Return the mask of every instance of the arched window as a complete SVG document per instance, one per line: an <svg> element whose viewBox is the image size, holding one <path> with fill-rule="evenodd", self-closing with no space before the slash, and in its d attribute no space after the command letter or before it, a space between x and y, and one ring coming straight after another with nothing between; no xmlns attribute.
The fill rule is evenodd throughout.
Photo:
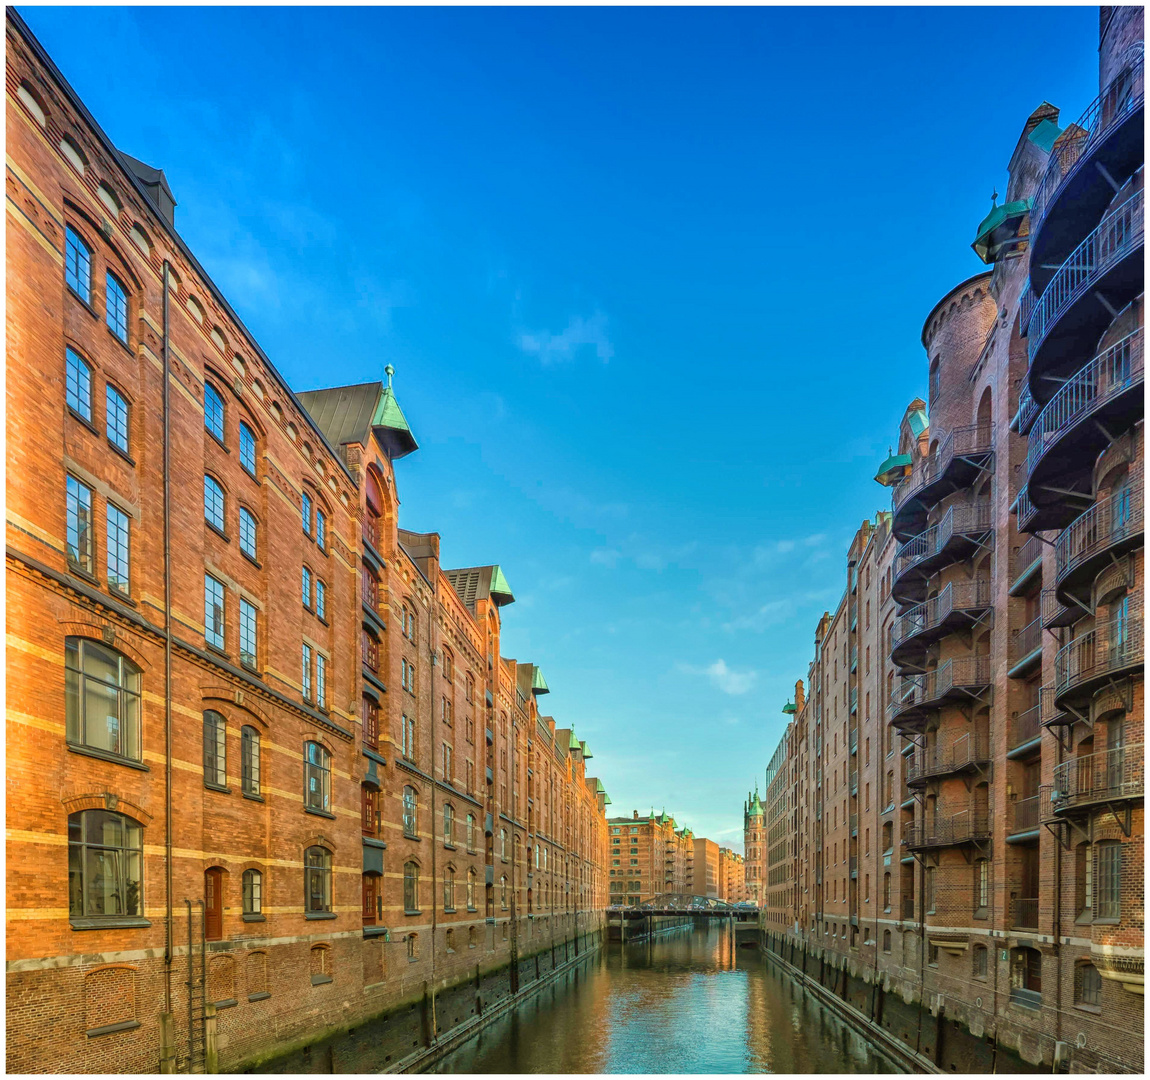
<svg viewBox="0 0 1150 1080"><path fill-rule="evenodd" d="M205 428L222 443L225 436L224 426L225 422L224 402L222 396L211 383L205 382Z"/></svg>
<svg viewBox="0 0 1150 1080"><path fill-rule="evenodd" d="M260 796L260 737L258 732L253 726L244 726L241 731L241 775L242 789L245 794L256 796Z"/></svg>
<svg viewBox="0 0 1150 1080"><path fill-rule="evenodd" d="M225 501L223 489L219 483L211 475L204 474L204 511L205 519L209 524L222 533L225 526Z"/></svg>
<svg viewBox="0 0 1150 1080"><path fill-rule="evenodd" d="M254 516L246 507L241 507L239 511L239 542L241 552L252 560L257 560L257 524Z"/></svg>
<svg viewBox="0 0 1150 1080"><path fill-rule="evenodd" d="M93 809L71 814L68 818L69 868L69 913L74 925L81 920L105 921L143 917L142 888L142 827L140 823L120 813Z"/></svg>
<svg viewBox="0 0 1150 1080"><path fill-rule="evenodd" d="M1102 1002L1102 979L1100 974L1091 962L1083 962L1076 965L1074 972L1075 1000L1076 1005L1100 1009Z"/></svg>
<svg viewBox="0 0 1150 1080"><path fill-rule="evenodd" d="M140 760L140 674L137 667L119 653L101 644L85 638L69 637L65 639L65 693L66 735L68 743L135 760Z"/></svg>
<svg viewBox="0 0 1150 1080"><path fill-rule="evenodd" d="M475 816L469 812L466 821L466 840L467 848L470 852L474 850L475 828Z"/></svg>
<svg viewBox="0 0 1150 1080"><path fill-rule="evenodd" d="M455 909L455 868L449 865L445 870L443 882L443 898L444 910L452 913Z"/></svg>
<svg viewBox="0 0 1150 1080"><path fill-rule="evenodd" d="M929 370L929 378L928 401L931 406L935 405L940 389L940 358L936 357L931 364Z"/></svg>
<svg viewBox="0 0 1150 1080"><path fill-rule="evenodd" d="M88 422L92 421L91 382L91 369L89 364L71 348L66 348L66 403L73 412Z"/></svg>
<svg viewBox="0 0 1150 1080"><path fill-rule="evenodd" d="M326 515L323 509L317 507L315 517L315 541L320 550L326 552Z"/></svg>
<svg viewBox="0 0 1150 1080"><path fill-rule="evenodd" d="M926 913L934 913L934 908L935 892L934 888L935 882L935 867L927 867L925 870L925 886L924 890L925 906Z"/></svg>
<svg viewBox="0 0 1150 1080"><path fill-rule="evenodd" d="M454 658L452 653L448 648L444 647L443 652L443 677L450 682L454 680Z"/></svg>
<svg viewBox="0 0 1150 1080"><path fill-rule="evenodd" d="M226 724L223 716L216 711L210 710L203 714L203 769L205 786L221 788L226 787Z"/></svg>
<svg viewBox="0 0 1150 1080"><path fill-rule="evenodd" d="M409 860L404 865L404 907L406 913L419 913L419 865L413 860Z"/></svg>
<svg viewBox="0 0 1150 1080"><path fill-rule="evenodd" d="M240 459L241 466L254 477L256 476L256 436L250 427L242 421L239 426L239 437Z"/></svg>
<svg viewBox="0 0 1150 1080"><path fill-rule="evenodd" d="M366 504L366 511L363 521L363 535L370 545L378 550L381 545L381 527L383 508L383 502L381 488L374 472L368 470L365 488Z"/></svg>
<svg viewBox="0 0 1150 1080"><path fill-rule="evenodd" d="M454 841L454 826L455 814L453 806L449 803L445 803L443 810L443 840L445 844L452 844Z"/></svg>
<svg viewBox="0 0 1150 1080"><path fill-rule="evenodd" d="M1098 864L1098 870L1094 903L1094 920L1116 920L1120 919L1121 903L1122 861L1122 845L1116 840L1105 840L1096 844Z"/></svg>
<svg viewBox="0 0 1150 1080"><path fill-rule="evenodd" d="M471 926L468 930L468 944L469 948L477 948L477 932L475 927Z"/></svg>
<svg viewBox="0 0 1150 1080"><path fill-rule="evenodd" d="M126 398L109 382L106 386L106 435L110 443L125 454L129 452L130 417L130 407Z"/></svg>
<svg viewBox="0 0 1150 1080"><path fill-rule="evenodd" d="M1077 917L1083 919L1091 917L1093 906L1093 869L1092 846L1088 841L1077 844L1075 851L1075 865L1076 897Z"/></svg>
<svg viewBox="0 0 1150 1080"><path fill-rule="evenodd" d="M507 833L505 828L500 828L500 857L505 860L507 857Z"/></svg>
<svg viewBox="0 0 1150 1080"><path fill-rule="evenodd" d="M986 978L988 971L988 951L986 946L980 945L976 945L973 950L972 958L973 966L973 974L975 978Z"/></svg>
<svg viewBox="0 0 1150 1080"><path fill-rule="evenodd" d="M405 835L413 837L417 835L417 805L415 788L409 785L404 787L403 796L403 830Z"/></svg>
<svg viewBox="0 0 1150 1080"><path fill-rule="evenodd" d="M468 871L467 877L466 894L466 899L468 910L475 911L475 896L477 877L477 873L473 866Z"/></svg>
<svg viewBox="0 0 1150 1080"><path fill-rule="evenodd" d="M508 880L505 874L500 877L500 891L501 905L504 910L506 910L508 906Z"/></svg>
<svg viewBox="0 0 1150 1080"><path fill-rule="evenodd" d="M86 304L91 305L91 284L90 277L91 249L72 227L68 226L66 230L65 276L67 286Z"/></svg>
<svg viewBox="0 0 1150 1080"><path fill-rule="evenodd" d="M305 807L310 810L325 812L330 812L330 754L320 743L308 742L305 746L305 768L304 772L305 790Z"/></svg>
<svg viewBox="0 0 1150 1080"><path fill-rule="evenodd" d="M326 620L326 586L324 581L317 577L315 580L315 613L321 619Z"/></svg>
<svg viewBox="0 0 1150 1080"><path fill-rule="evenodd" d="M884 910L889 912L891 908L891 873L885 872L883 878L883 900Z"/></svg>
<svg viewBox="0 0 1150 1080"><path fill-rule="evenodd" d="M310 610L312 606L312 575L310 569L306 565L301 568L301 598L304 607Z"/></svg>
<svg viewBox="0 0 1150 1080"><path fill-rule="evenodd" d="M242 914L247 915L262 915L262 875L259 870L249 869L242 874Z"/></svg>
<svg viewBox="0 0 1150 1080"><path fill-rule="evenodd" d="M331 894L331 853L328 849L314 845L305 851L305 914L318 914L330 912L332 907Z"/></svg>
<svg viewBox="0 0 1150 1080"><path fill-rule="evenodd" d="M413 643L415 642L416 625L415 614L411 607L404 603L402 611L402 629L405 636Z"/></svg>
<svg viewBox="0 0 1150 1080"><path fill-rule="evenodd" d="M119 340L126 344L128 340L128 305L126 291L121 281L109 271L106 274L106 322L109 329Z"/></svg>
<svg viewBox="0 0 1150 1080"><path fill-rule="evenodd" d="M417 944L417 933L411 933L406 937L407 955L409 961L414 961L418 959Z"/></svg>
<svg viewBox="0 0 1150 1080"><path fill-rule="evenodd" d="M891 945L892 937L890 929L886 929L883 933L882 947L883 953L891 953Z"/></svg>
<svg viewBox="0 0 1150 1080"><path fill-rule="evenodd" d="M975 904L976 912L985 912L989 907L989 890L990 886L989 861L983 857L975 860L974 868L975 878Z"/></svg>

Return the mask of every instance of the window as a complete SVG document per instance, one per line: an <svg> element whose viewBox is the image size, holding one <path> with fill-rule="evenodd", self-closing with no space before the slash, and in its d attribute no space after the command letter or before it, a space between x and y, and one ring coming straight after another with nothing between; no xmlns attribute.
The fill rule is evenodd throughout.
<svg viewBox="0 0 1150 1080"><path fill-rule="evenodd" d="M378 749L379 733L379 708L375 701L365 695L362 700L363 736L365 744L374 749Z"/></svg>
<svg viewBox="0 0 1150 1080"><path fill-rule="evenodd" d="M205 428L222 443L224 439L224 404L220 393L209 383L205 383Z"/></svg>
<svg viewBox="0 0 1150 1080"><path fill-rule="evenodd" d="M322 619L326 619L326 587L324 582L317 577L315 583L316 601L315 612Z"/></svg>
<svg viewBox="0 0 1150 1080"><path fill-rule="evenodd" d="M226 787L226 727L224 717L217 712L209 710L203 714L203 760L204 782L207 786L222 788Z"/></svg>
<svg viewBox="0 0 1150 1080"><path fill-rule="evenodd" d="M256 520L253 514L242 506L239 511L239 542L241 552L254 561L257 557L257 529Z"/></svg>
<svg viewBox="0 0 1150 1080"><path fill-rule="evenodd" d="M256 796L260 795L260 737L258 731L250 726L244 726L241 731L241 779L242 791L246 794Z"/></svg>
<svg viewBox="0 0 1150 1080"><path fill-rule="evenodd" d="M441 712L441 718L444 723L450 726L453 725L453 702L445 695L442 699Z"/></svg>
<svg viewBox="0 0 1150 1080"><path fill-rule="evenodd" d="M242 914L247 915L260 915L262 911L262 875L258 870L248 869L242 874Z"/></svg>
<svg viewBox="0 0 1150 1080"><path fill-rule="evenodd" d="M444 648L443 653L443 677L450 682L454 680L454 661L452 653L448 649Z"/></svg>
<svg viewBox="0 0 1150 1080"><path fill-rule="evenodd" d="M502 875L500 879L500 890L501 906L505 911L508 906L507 878L506 875Z"/></svg>
<svg viewBox="0 0 1150 1080"><path fill-rule="evenodd" d="M402 629L404 634L410 641L415 642L415 618L414 613L406 604L403 608L402 623Z"/></svg>
<svg viewBox="0 0 1150 1080"><path fill-rule="evenodd" d="M309 701L312 699L312 648L305 642L302 646L302 694L305 699Z"/></svg>
<svg viewBox="0 0 1150 1080"><path fill-rule="evenodd" d="M417 836L417 805L415 788L406 785L403 792L402 821L404 834L411 837Z"/></svg>
<svg viewBox="0 0 1150 1080"><path fill-rule="evenodd" d="M87 304L91 304L91 289L90 274L91 252L84 240L69 225L66 230L65 279L68 287Z"/></svg>
<svg viewBox="0 0 1150 1080"><path fill-rule="evenodd" d="M469 812L466 819L466 846L469 851L474 851L475 825L475 816Z"/></svg>
<svg viewBox="0 0 1150 1080"><path fill-rule="evenodd" d="M239 437L240 459L241 466L255 478L256 472L256 438L250 427L242 421L239 426Z"/></svg>
<svg viewBox="0 0 1150 1080"><path fill-rule="evenodd" d="M1119 841L1101 841L1096 846L1098 854L1097 892L1095 899L1096 909L1094 913L1096 919L1118 920L1120 916L1120 895L1122 863L1122 851Z"/></svg>
<svg viewBox="0 0 1150 1080"><path fill-rule="evenodd" d="M302 507L301 511L303 531L310 537L311 536L312 506L312 501L310 496L305 491L302 496Z"/></svg>
<svg viewBox="0 0 1150 1080"><path fill-rule="evenodd" d="M975 895L974 899L976 911L985 911L989 906L989 860L980 858L976 860L974 865L975 877Z"/></svg>
<svg viewBox="0 0 1150 1080"><path fill-rule="evenodd" d="M409 962L413 962L418 959L417 948L417 934L411 933L406 937L407 955Z"/></svg>
<svg viewBox="0 0 1150 1080"><path fill-rule="evenodd" d="M94 570L94 556L91 525L92 521L92 491L69 474L67 478L66 533L67 558L75 566L91 575Z"/></svg>
<svg viewBox="0 0 1150 1080"><path fill-rule="evenodd" d="M331 852L317 845L307 849L305 853L305 914L327 913L331 911Z"/></svg>
<svg viewBox="0 0 1150 1080"><path fill-rule="evenodd" d="M204 481L204 511L205 519L209 524L222 533L225 525L225 503L223 490L220 484L212 477L205 474Z"/></svg>
<svg viewBox="0 0 1150 1080"><path fill-rule="evenodd" d="M934 901L935 867L927 867L925 870L925 910L929 913L934 913Z"/></svg>
<svg viewBox="0 0 1150 1080"><path fill-rule="evenodd" d="M454 868L450 866L446 868L443 884L443 901L445 911L451 912L455 910L455 872Z"/></svg>
<svg viewBox="0 0 1150 1080"><path fill-rule="evenodd" d="M112 384L108 383L106 387L106 436L113 445L127 455L129 449L129 407L127 401Z"/></svg>
<svg viewBox="0 0 1150 1080"><path fill-rule="evenodd" d="M65 639L65 690L66 736L70 743L137 760L140 756L139 736L140 718L140 672L132 663L115 651L88 639L69 637Z"/></svg>
<svg viewBox="0 0 1150 1080"><path fill-rule="evenodd" d="M1101 1009L1102 979L1100 974L1093 964L1087 962L1075 966L1075 1005Z"/></svg>
<svg viewBox="0 0 1150 1080"><path fill-rule="evenodd" d="M326 670L327 658L321 653L316 652L316 704L321 709L326 709Z"/></svg>
<svg viewBox="0 0 1150 1080"><path fill-rule="evenodd" d="M413 694L415 693L415 668L413 663L402 657L401 662L401 683L404 689Z"/></svg>
<svg viewBox="0 0 1150 1080"><path fill-rule="evenodd" d="M303 566L301 574L301 594L303 606L310 609L312 605L312 578L310 570L307 566Z"/></svg>
<svg viewBox="0 0 1150 1080"><path fill-rule="evenodd" d="M111 272L106 272L106 322L108 327L117 338L126 344L128 339L128 307L126 293L122 284Z"/></svg>
<svg viewBox="0 0 1150 1080"><path fill-rule="evenodd" d="M447 744L443 744L443 777L444 781L450 783L453 779L452 756L452 750L451 746Z"/></svg>
<svg viewBox="0 0 1150 1080"><path fill-rule="evenodd" d="M93 809L68 815L69 868L69 915L74 919L107 919L142 916L142 825L123 814Z"/></svg>
<svg viewBox="0 0 1150 1080"><path fill-rule="evenodd" d="M940 386L940 361L936 357L929 370L929 383L928 400L930 404L934 403L938 397Z"/></svg>
<svg viewBox="0 0 1150 1080"><path fill-rule="evenodd" d="M502 828L500 830L500 858L506 860L507 856L507 834L506 829Z"/></svg>
<svg viewBox="0 0 1150 1080"><path fill-rule="evenodd" d="M1092 913L1093 897L1093 869L1092 846L1088 841L1077 845L1076 852L1077 917L1084 920L1090 917Z"/></svg>
<svg viewBox="0 0 1150 1080"><path fill-rule="evenodd" d="M373 873L365 873L362 877L362 920L365 925L375 925L378 918L382 918L382 898L380 890L380 875Z"/></svg>
<svg viewBox="0 0 1150 1080"><path fill-rule="evenodd" d="M402 731L401 736L401 748L402 756L410 761L415 761L415 723L413 719L403 714L401 718Z"/></svg>
<svg viewBox="0 0 1150 1080"><path fill-rule="evenodd" d="M404 904L405 912L413 914L419 912L419 868L417 862L409 861L404 864Z"/></svg>
<svg viewBox="0 0 1150 1080"><path fill-rule="evenodd" d="M445 804L443 810L443 839L445 844L452 844L454 841L454 810L451 804Z"/></svg>
<svg viewBox="0 0 1150 1080"><path fill-rule="evenodd" d="M71 410L85 420L91 423L92 417L91 388L91 367L73 350L69 347L66 351L66 403Z"/></svg>
<svg viewBox="0 0 1150 1080"><path fill-rule="evenodd" d="M309 741L305 746L305 805L307 809L324 812L330 811L330 754L322 745Z"/></svg>
<svg viewBox="0 0 1150 1080"><path fill-rule="evenodd" d="M984 946L976 945L973 950L973 974L975 978L986 979L988 971L988 949Z"/></svg>
<svg viewBox="0 0 1150 1080"><path fill-rule="evenodd" d="M205 638L208 644L223 650L225 641L225 592L223 584L210 575L205 575Z"/></svg>
<svg viewBox="0 0 1150 1080"><path fill-rule="evenodd" d="M107 562L107 582L110 588L125 594L130 594L129 556L130 549L129 516L109 501L106 506Z"/></svg>
<svg viewBox="0 0 1150 1080"><path fill-rule="evenodd" d="M321 550L326 550L326 518L324 512L317 508L315 517L316 523L316 533L315 537L317 545Z"/></svg>
<svg viewBox="0 0 1150 1080"><path fill-rule="evenodd" d="M890 929L886 929L883 933L882 949L884 953L891 953L891 943L892 937Z"/></svg>
<svg viewBox="0 0 1150 1080"><path fill-rule="evenodd" d="M471 868L468 872L466 890L466 899L468 910L475 910L475 897L477 874L475 869Z"/></svg>

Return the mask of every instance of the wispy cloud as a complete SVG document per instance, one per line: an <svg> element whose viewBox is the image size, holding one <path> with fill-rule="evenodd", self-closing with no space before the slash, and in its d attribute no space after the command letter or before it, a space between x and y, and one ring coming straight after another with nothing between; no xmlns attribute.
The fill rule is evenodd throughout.
<svg viewBox="0 0 1150 1080"><path fill-rule="evenodd" d="M594 564L614 568L621 557L621 552L616 549L610 548L599 548L592 551L590 555L590 561Z"/></svg>
<svg viewBox="0 0 1150 1080"><path fill-rule="evenodd" d="M588 318L581 316L573 316L562 331L557 333L547 330L523 330L518 333L517 342L520 349L529 355L537 357L544 367L569 362L589 348L593 348L598 359L605 364L614 356L614 348L608 336L606 315L599 310Z"/></svg>
<svg viewBox="0 0 1150 1080"><path fill-rule="evenodd" d="M752 670L740 671L730 668L724 660L720 658L706 667L698 667L686 664L679 664L680 669L687 673L707 676L721 692L734 696L743 695L750 691L758 679L758 672Z"/></svg>

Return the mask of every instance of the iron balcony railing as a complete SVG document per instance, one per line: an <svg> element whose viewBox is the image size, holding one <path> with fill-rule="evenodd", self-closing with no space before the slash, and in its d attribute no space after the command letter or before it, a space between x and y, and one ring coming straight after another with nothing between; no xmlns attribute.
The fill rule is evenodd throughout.
<svg viewBox="0 0 1150 1080"><path fill-rule="evenodd" d="M971 765L983 764L990 760L988 740L984 737L968 733L961 736L951 745L920 750L908 761L907 783L957 772Z"/></svg>
<svg viewBox="0 0 1150 1080"><path fill-rule="evenodd" d="M1011 896L1010 901L1010 925L1012 929L1038 930L1039 898L1022 898Z"/></svg>
<svg viewBox="0 0 1150 1080"><path fill-rule="evenodd" d="M982 812L961 811L952 815L939 806L936 819L933 823L918 823L909 828L907 834L907 846L911 848L943 847L989 839L991 833L988 813Z"/></svg>
<svg viewBox="0 0 1150 1080"><path fill-rule="evenodd" d="M1010 815L1008 833L1012 835L1035 830L1039 828L1040 822L1040 808L1042 797L1037 794L1009 803L1009 811Z"/></svg>
<svg viewBox="0 0 1150 1080"><path fill-rule="evenodd" d="M1115 748L1098 753L1074 758L1055 766L1051 802L1052 809L1056 811L1099 802L1139 798L1144 795L1144 744L1138 743Z"/></svg>
<svg viewBox="0 0 1150 1080"><path fill-rule="evenodd" d="M1130 537L1142 534L1144 526L1144 494L1142 482L1139 480L1098 502L1072 522L1061 534L1055 544L1056 578L1059 582L1083 562Z"/></svg>
<svg viewBox="0 0 1150 1080"><path fill-rule="evenodd" d="M853 713L857 711L858 693L858 689L853 687L850 691L849 703L850 701L850 712Z"/></svg>
<svg viewBox="0 0 1150 1080"><path fill-rule="evenodd" d="M851 754L857 753L858 737L857 729L855 729L850 731L849 740L849 747Z"/></svg>
<svg viewBox="0 0 1150 1080"><path fill-rule="evenodd" d="M1030 500L1027 488L1024 484L1018 495L1014 505L1016 512L1016 526L1019 532L1025 531L1035 515L1035 509Z"/></svg>
<svg viewBox="0 0 1150 1080"><path fill-rule="evenodd" d="M928 706L945 698L953 688L970 688L988 685L990 680L990 661L988 656L954 657L935 670L921 675L903 677L888 707L888 714L892 719L909 708L920 706Z"/></svg>
<svg viewBox="0 0 1150 1080"><path fill-rule="evenodd" d="M1013 584L1041 558L1043 546L1043 542L1036 536L1032 536L1013 553L1011 565L1011 580Z"/></svg>
<svg viewBox="0 0 1150 1080"><path fill-rule="evenodd" d="M1020 317L1020 328L1022 333L1026 333L1038 298L1034 292L1032 286L1028 279L1021 296L1019 305Z"/></svg>
<svg viewBox="0 0 1150 1080"><path fill-rule="evenodd" d="M857 835L858 821L858 814L851 814L849 818L849 827L851 836Z"/></svg>
<svg viewBox="0 0 1150 1080"><path fill-rule="evenodd" d="M851 647L850 654L850 669L853 673L857 668L858 656L858 649L857 645Z"/></svg>
<svg viewBox="0 0 1150 1080"><path fill-rule="evenodd" d="M894 505L896 512L909 499L925 487L943 476L955 458L985 454L993 451L994 423L982 423L955 428L943 441L936 452L922 463L920 467L895 485L893 491Z"/></svg>
<svg viewBox="0 0 1150 1080"><path fill-rule="evenodd" d="M1031 474L1047 449L1064 433L1107 402L1133 387L1144 378L1143 329L1139 328L1101 352L1067 380L1043 408L1028 437L1027 460L1027 475Z"/></svg>
<svg viewBox="0 0 1150 1080"><path fill-rule="evenodd" d="M1144 98L1144 59L1140 56L1134 63L1122 70L1086 110L1076 123L1070 126L1057 141L1051 151L1046 170L1034 193L1031 211L1031 233L1037 232L1050 204L1063 181L1079 161L1092 141L1096 141L1139 106Z"/></svg>
<svg viewBox="0 0 1150 1080"><path fill-rule="evenodd" d="M1054 275L1033 308L1029 321L1028 338L1029 357L1032 361L1049 328L1067 307L1092 288L1097 279L1116 262L1130 253L1143 241L1143 191L1139 190L1107 215L1097 227L1079 244Z"/></svg>
<svg viewBox="0 0 1150 1080"><path fill-rule="evenodd" d="M1009 661L1011 665L1015 665L1033 654L1041 648L1043 627L1041 616L1035 618L1024 627L1011 632L1011 639L1009 653Z"/></svg>
<svg viewBox="0 0 1150 1080"><path fill-rule="evenodd" d="M1080 635L1060 650L1055 657L1055 692L1057 698L1065 695L1081 683L1139 665L1143 659L1143 619L1140 605L1136 605L1121 622L1111 621Z"/></svg>
<svg viewBox="0 0 1150 1080"><path fill-rule="evenodd" d="M852 874L857 873L858 867L858 856L849 856L849 870Z"/></svg>
<svg viewBox="0 0 1150 1080"><path fill-rule="evenodd" d="M1024 382L1019 391L1019 400L1017 409L1011 425L1013 429L1021 435L1026 434L1031 423L1039 412L1039 407L1031 395L1028 384ZM1028 288L1024 297L1033 295Z"/></svg>
<svg viewBox="0 0 1150 1080"><path fill-rule="evenodd" d="M1041 721L1042 707L1041 703L1037 703L1012 717L1009 730L1009 749L1014 749L1039 738L1042 730Z"/></svg>
<svg viewBox="0 0 1150 1080"><path fill-rule="evenodd" d="M951 506L940 522L901 544L896 552L896 575L900 575L919 563L934 556L944 549L953 536L985 532L992 528L992 515L990 503L981 501L977 503L962 503Z"/></svg>
<svg viewBox="0 0 1150 1080"><path fill-rule="evenodd" d="M892 632L892 647L896 647L916 635L939 626L955 611L983 609L990 606L992 599L992 583L990 579L978 579L971 582L950 583L937 595L912 608L895 621Z"/></svg>

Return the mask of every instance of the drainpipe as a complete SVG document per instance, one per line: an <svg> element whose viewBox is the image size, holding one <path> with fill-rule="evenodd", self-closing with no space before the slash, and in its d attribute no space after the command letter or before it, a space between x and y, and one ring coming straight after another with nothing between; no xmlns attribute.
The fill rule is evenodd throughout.
<svg viewBox="0 0 1150 1080"><path fill-rule="evenodd" d="M172 1014L172 974L174 919L173 911L172 832L173 807L172 792L173 755L172 750L172 663L171 582L170 474L170 263L164 259L162 280L163 295L162 390L163 438L162 470L163 474L163 566L164 590L165 781L165 1013Z"/></svg>
<svg viewBox="0 0 1150 1080"><path fill-rule="evenodd" d="M430 748L431 808L432 817L430 834L431 846L431 874L432 886L431 909L431 953L430 1004L431 1008L429 1045L433 1045L437 1038L436 1001L435 985L437 912L439 883L437 869L438 828L434 748L436 727L435 722L435 673L437 658L433 632L435 623L432 605L428 605L428 642L430 654L430 715L429 720Z"/></svg>

